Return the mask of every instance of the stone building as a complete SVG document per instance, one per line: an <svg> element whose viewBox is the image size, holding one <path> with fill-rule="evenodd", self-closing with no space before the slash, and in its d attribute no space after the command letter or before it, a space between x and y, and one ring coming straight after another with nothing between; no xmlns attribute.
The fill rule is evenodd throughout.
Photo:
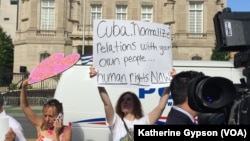
<svg viewBox="0 0 250 141"><path fill-rule="evenodd" d="M65 54L78 53L82 54L87 53L92 53L93 30L92 25L94 19L108 19L131 20L138 20L171 25L173 54L173 59L178 60L190 60L194 59L209 60L213 49L215 46L215 35L214 31L213 18L215 14L226 6L226 0L19 0L18 11L18 27L14 43L15 47L14 68L14 72L19 72L21 66L26 66L28 71L30 71L42 60L52 54L58 52L64 52Z"/></svg>
<svg viewBox="0 0 250 141"><path fill-rule="evenodd" d="M13 39L15 38L17 26L17 1L19 0L0 0L0 26L2 27L4 32Z"/></svg>

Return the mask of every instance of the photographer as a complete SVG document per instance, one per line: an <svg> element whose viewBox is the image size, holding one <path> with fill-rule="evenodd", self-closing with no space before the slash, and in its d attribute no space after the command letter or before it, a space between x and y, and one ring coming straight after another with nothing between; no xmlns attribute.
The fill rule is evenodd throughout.
<svg viewBox="0 0 250 141"><path fill-rule="evenodd" d="M189 104L188 103L188 93L189 83L192 79L197 77L199 76L203 76L205 75L201 72L191 71L184 71L177 74L176 75L172 80L170 84L171 96L172 94L173 101L175 106L172 107L167 117L166 125L171 125L169 124L174 125L178 124L187 125L193 125L196 123L195 122L194 118L197 116L198 112L190 108Z"/></svg>
<svg viewBox="0 0 250 141"><path fill-rule="evenodd" d="M236 97L236 89L232 81L226 78L220 77L212 77L204 75L205 74L201 72L191 71L184 71L177 74L170 83L170 87L171 93L173 100L175 106L173 106L168 115L166 125L172 124L193 125L198 123L195 119L197 117L199 124L223 124L227 123L229 119L230 109Z"/></svg>

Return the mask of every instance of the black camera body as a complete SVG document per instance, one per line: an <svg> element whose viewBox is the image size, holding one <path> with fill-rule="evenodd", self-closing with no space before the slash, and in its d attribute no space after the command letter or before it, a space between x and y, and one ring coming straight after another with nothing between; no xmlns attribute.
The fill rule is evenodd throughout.
<svg viewBox="0 0 250 141"><path fill-rule="evenodd" d="M235 86L232 81L226 78L220 77L200 76L193 79L189 82L188 95L188 103L190 107L194 110L199 112L198 119L199 124L228 124L231 108L237 96L237 90Z"/></svg>
<svg viewBox="0 0 250 141"><path fill-rule="evenodd" d="M228 119L228 124L233 125L249 125L250 123L250 92L248 88L244 87L240 86L242 87L238 87L238 93L237 97L234 101L234 103L231 108L231 112Z"/></svg>
<svg viewBox="0 0 250 141"><path fill-rule="evenodd" d="M232 102L236 97L236 89L232 81L228 79L221 77L217 77L201 76L195 78L190 81L188 92L188 102L190 107L195 110L201 112L210 112L208 113L222 112L224 107L228 105L228 104L232 104Z"/></svg>
<svg viewBox="0 0 250 141"><path fill-rule="evenodd" d="M234 68L243 67L245 68L242 73L246 78L247 82L243 77L241 80L241 84L233 84L232 81L222 77L216 77L204 76L198 77L192 80L189 85L188 94L188 102L190 107L195 110L199 112L198 119L199 124L234 124L232 125L250 124L250 57L250 12L231 12L231 8L225 8L222 12L218 12L213 19L214 23L216 39L216 49L219 51L235 51L239 52L234 56Z"/></svg>
<svg viewBox="0 0 250 141"><path fill-rule="evenodd" d="M230 80L226 78L220 77L200 76L191 80L189 84L188 93L188 103L190 107L194 110L199 112L198 116L198 120L199 124L206 124L210 125L217 124L244 125L242 124L249 125L250 123L250 91L245 82L244 79L241 79L241 84L235 84Z"/></svg>
<svg viewBox="0 0 250 141"><path fill-rule="evenodd" d="M215 15L213 20L214 22L215 33L216 37L217 45L216 49L219 51L244 51L250 49L250 37L249 39L250 33L250 12L231 12L231 8L226 8L221 12L219 12Z"/></svg>

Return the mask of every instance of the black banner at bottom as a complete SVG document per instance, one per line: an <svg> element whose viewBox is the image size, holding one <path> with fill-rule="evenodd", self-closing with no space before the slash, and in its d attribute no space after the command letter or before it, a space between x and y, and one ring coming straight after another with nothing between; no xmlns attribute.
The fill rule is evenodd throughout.
<svg viewBox="0 0 250 141"><path fill-rule="evenodd" d="M140 141L144 139L155 139L158 141L169 139L175 139L196 140L211 139L215 139L215 141L219 141L233 139L237 139L237 141L249 140L250 138L248 134L249 132L250 134L250 126L248 125L190 125L139 125L135 125L134 128L134 137L135 141Z"/></svg>

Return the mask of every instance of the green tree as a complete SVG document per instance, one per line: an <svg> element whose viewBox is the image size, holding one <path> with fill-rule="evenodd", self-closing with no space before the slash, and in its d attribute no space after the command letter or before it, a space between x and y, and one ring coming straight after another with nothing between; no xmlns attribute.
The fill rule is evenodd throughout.
<svg viewBox="0 0 250 141"><path fill-rule="evenodd" d="M13 45L11 37L4 32L2 27L0 27L0 84L2 84L7 81L9 81L9 78L5 75L2 73L12 73L13 71L13 60L14 54L14 45Z"/></svg>
<svg viewBox="0 0 250 141"><path fill-rule="evenodd" d="M225 51L221 52L217 50L214 48L212 51L211 60L220 61L229 61L231 59L230 52Z"/></svg>

